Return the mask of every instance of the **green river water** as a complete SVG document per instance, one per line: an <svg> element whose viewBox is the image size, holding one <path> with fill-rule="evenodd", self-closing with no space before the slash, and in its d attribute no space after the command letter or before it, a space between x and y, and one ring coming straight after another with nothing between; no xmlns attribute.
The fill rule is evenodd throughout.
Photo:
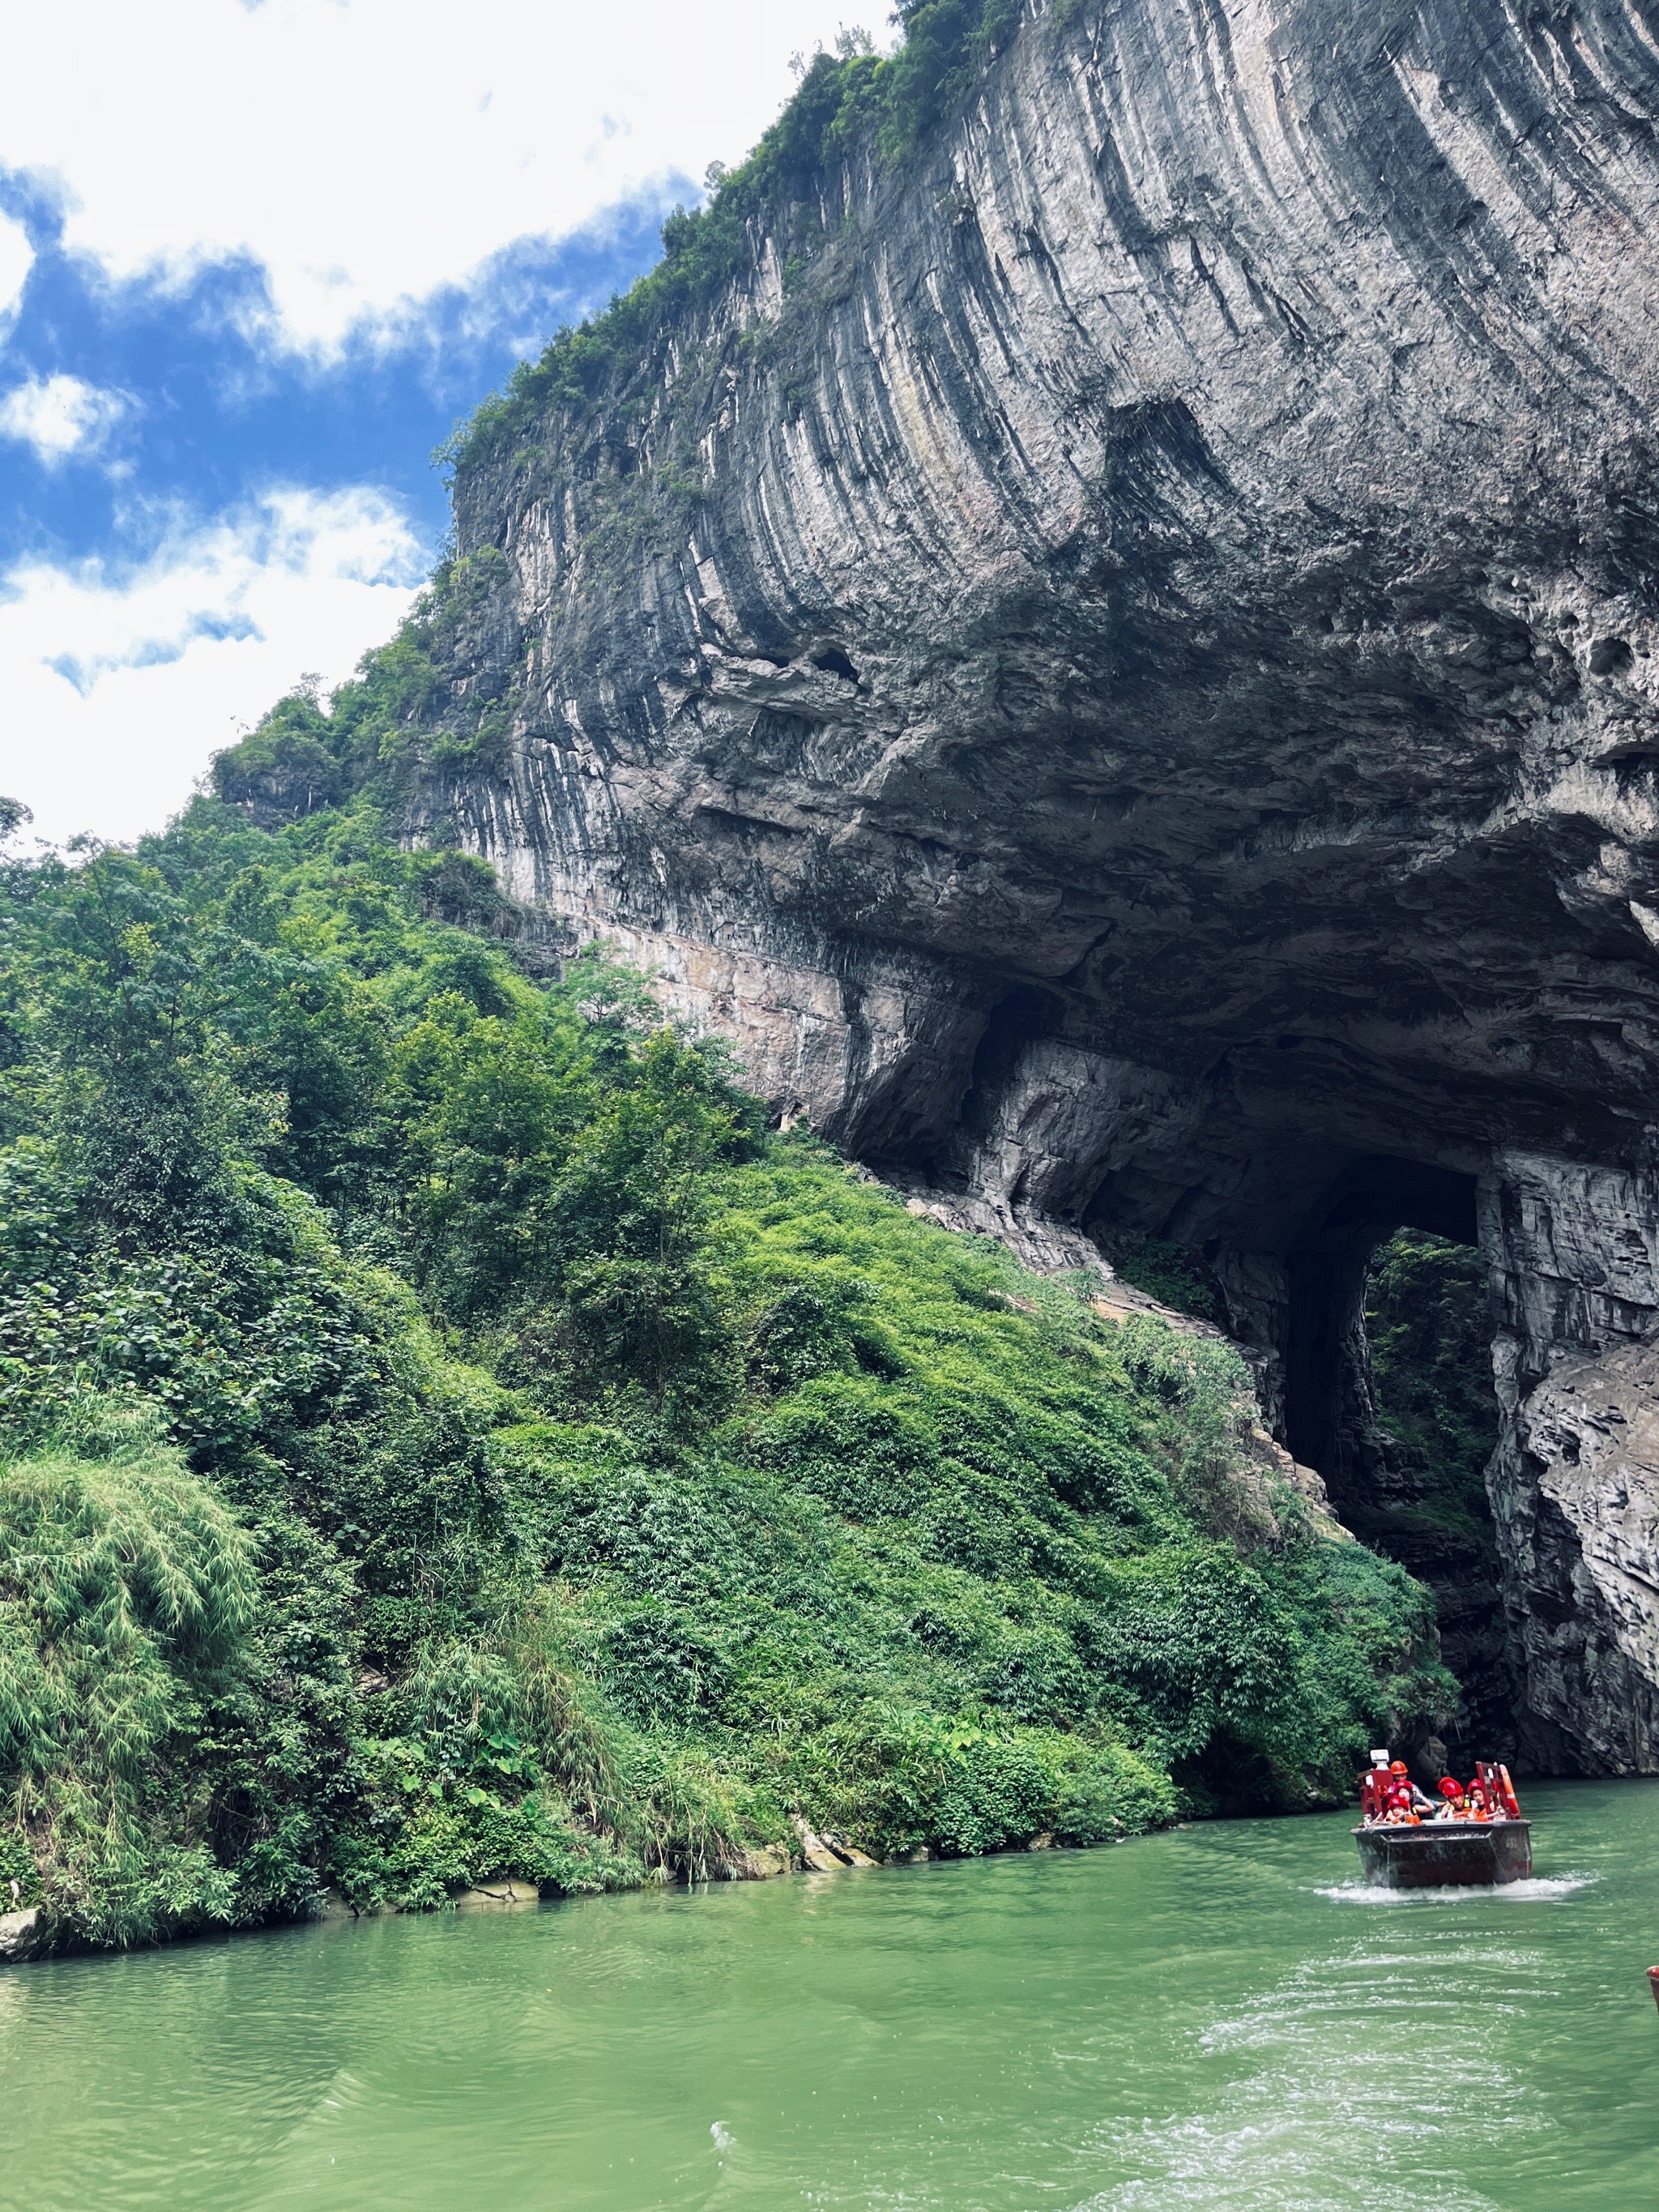
<svg viewBox="0 0 1659 2212"><path fill-rule="evenodd" d="M1619 2212L1659 2203L1659 2022L1642 1971L1659 1960L1659 1783L1553 1785L1530 1790L1539 1879L1516 1890L1398 1899L1362 1889L1345 1817L1208 1824L1094 1852L1031 1855L599 1899L517 1913L317 1925L123 1958L70 1960L0 1972L0 2202L40 2212L372 2208L382 2212L661 2212L726 2205L1036 2212L1036 2208L1332 2208L1424 2203L1441 2212Z"/></svg>

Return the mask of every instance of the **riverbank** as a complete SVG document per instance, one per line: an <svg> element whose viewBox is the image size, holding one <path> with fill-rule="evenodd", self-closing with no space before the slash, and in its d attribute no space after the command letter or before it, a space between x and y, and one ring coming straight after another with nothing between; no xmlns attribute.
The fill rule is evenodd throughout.
<svg viewBox="0 0 1659 2212"><path fill-rule="evenodd" d="M774 1881L790 1875L816 1875L930 1863L940 1856L923 1844L890 1861L874 1857L841 1836L818 1834L797 1818L794 1844L780 1844L750 1853L744 1867L719 1877L722 1881ZM0 1966L40 1964L55 1958L96 1954L104 1948L55 1930L41 1907L29 1907L0 1914ZM443 1909L459 1915L522 1913L568 1900L566 1893L542 1888L520 1876L488 1877L447 1899ZM394 1905L356 1905L336 1888L323 1893L313 1911L285 1924L357 1924L403 1915ZM634 1887L657 1889L691 1889L699 1886L660 1868ZM1048 1833L1013 1848L1027 1853L1102 1846L1060 1844ZM226 1931L196 1928L172 1942L214 1941ZM1126 1842L1133 1832L1104 1841Z"/></svg>

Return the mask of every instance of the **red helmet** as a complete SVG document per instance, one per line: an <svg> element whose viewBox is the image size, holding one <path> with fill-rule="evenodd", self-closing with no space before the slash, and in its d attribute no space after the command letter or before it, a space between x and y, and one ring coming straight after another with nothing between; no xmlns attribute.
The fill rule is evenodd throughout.
<svg viewBox="0 0 1659 2212"><path fill-rule="evenodd" d="M1394 1774L1404 1775L1408 1771L1405 1761L1398 1759L1393 1762L1389 1771Z"/></svg>

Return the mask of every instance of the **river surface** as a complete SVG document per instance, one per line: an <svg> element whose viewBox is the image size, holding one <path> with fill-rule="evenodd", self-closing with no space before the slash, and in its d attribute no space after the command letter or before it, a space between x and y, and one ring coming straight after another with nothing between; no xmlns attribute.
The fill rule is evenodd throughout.
<svg viewBox="0 0 1659 2212"><path fill-rule="evenodd" d="M1508 1891L1400 1898L1362 1888L1346 1817L1207 1824L1093 1852L1040 1854L583 1901L523 1912L324 1924L157 1952L0 1971L0 2203L38 2212L374 2208L374 2212L669 2212L696 2207L903 2208L903 2212L1123 2212L1193 2205L1301 2212L1415 2203L1444 2212L1620 2212L1659 2202L1659 2021L1643 1972L1659 1960L1659 1783L1534 1787L1537 1880Z"/></svg>

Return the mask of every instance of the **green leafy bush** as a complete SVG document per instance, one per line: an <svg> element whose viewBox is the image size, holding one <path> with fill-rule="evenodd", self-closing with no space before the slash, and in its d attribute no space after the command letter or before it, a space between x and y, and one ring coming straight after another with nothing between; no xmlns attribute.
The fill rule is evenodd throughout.
<svg viewBox="0 0 1659 2212"><path fill-rule="evenodd" d="M1187 1247L1167 1240L1148 1238L1114 1259L1115 1273L1124 1281L1175 1310L1224 1328L1229 1323L1225 1303L1213 1273L1200 1255Z"/></svg>
<svg viewBox="0 0 1659 2212"><path fill-rule="evenodd" d="M171 1776L179 1745L202 1729L213 1700L230 1682L257 1606L252 1547L225 1505L161 1443L153 1417L82 1421L11 1462L0 1480L0 1771L8 1780L12 1829L47 1870L47 1901L97 1940L125 1942L153 1935L161 1924L235 1917L235 1884L204 1836L211 1812L205 1792Z"/></svg>

